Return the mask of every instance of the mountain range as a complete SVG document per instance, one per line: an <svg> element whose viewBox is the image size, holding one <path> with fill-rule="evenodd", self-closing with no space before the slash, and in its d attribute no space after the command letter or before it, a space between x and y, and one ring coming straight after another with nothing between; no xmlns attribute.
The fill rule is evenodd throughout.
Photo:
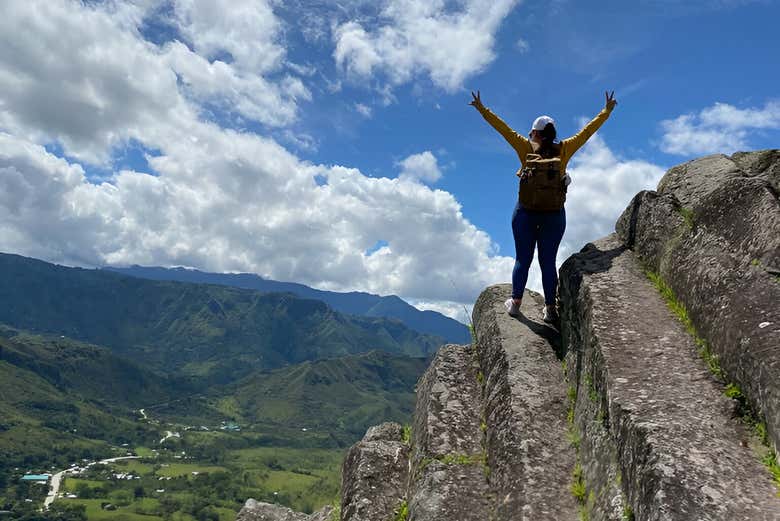
<svg viewBox="0 0 780 521"><path fill-rule="evenodd" d="M409 328L420 332L442 337L449 343L470 343L470 334L466 325L432 310L419 310L395 295L383 296L362 292L352 292L342 293L315 289L302 284L265 279L255 274L241 273L236 274L203 272L195 269L181 268L146 267L135 265L128 267L107 267L103 269L146 279L214 284L267 292L290 293L300 297L320 300L336 311L347 314L374 317L382 317L400 320Z"/></svg>
<svg viewBox="0 0 780 521"><path fill-rule="evenodd" d="M398 320L378 317L348 315L335 311L322 301L300 298L288 293L269 293L217 285L148 280L109 271L64 267L15 255L0 254L0 322L15 328L41 333L64 335L75 340L100 345L157 373L215 383L234 381L257 369L272 369L311 360L331 358L378 349L386 353L419 357L429 357L444 342L443 338L411 330Z"/></svg>
<svg viewBox="0 0 780 521"><path fill-rule="evenodd" d="M444 338L414 331L395 319L339 313L323 302L284 293L267 293L221 285L141 279L110 271L64 267L17 255L0 253L0 474L11 466L65 463L79 458L111 455L111 445L155 443L159 432L149 424L137 421L141 407L154 417L185 425L219 424L221 420L235 421L256 434L257 443L284 446L344 447L359 438L368 426L383 420L408 421L414 403L414 385Z"/></svg>

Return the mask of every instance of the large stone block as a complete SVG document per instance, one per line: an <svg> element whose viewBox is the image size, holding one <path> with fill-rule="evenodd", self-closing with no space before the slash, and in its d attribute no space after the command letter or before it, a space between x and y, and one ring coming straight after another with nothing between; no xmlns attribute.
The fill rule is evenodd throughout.
<svg viewBox="0 0 780 521"><path fill-rule="evenodd" d="M369 429L361 441L351 447L343 463L342 470L342 492L341 515L342 521L391 521L401 503L405 500L408 476L409 458L409 446L402 440L403 430L401 425L394 423L386 423Z"/></svg>
<svg viewBox="0 0 780 521"><path fill-rule="evenodd" d="M693 340L645 276L638 257L613 235L588 246L565 262L561 269L562 334L567 354L568 375L575 394L573 436L579 446L583 505L592 520L622 520L630 507L635 519L646 521L687 521L780 520L780 501L771 476L750 447L751 434L734 414L734 402L723 395L723 385L711 375Z"/></svg>
<svg viewBox="0 0 780 521"><path fill-rule="evenodd" d="M490 519L490 499L485 472L482 421L483 409L478 365L471 346L447 345L441 348L417 386L417 401L413 430L411 466L412 470L409 489L409 521L485 521Z"/></svg>
<svg viewBox="0 0 780 521"><path fill-rule="evenodd" d="M504 302L511 294L511 285L504 284L487 288L479 297L473 313L480 364L484 379L487 460L490 471L490 488L496 499L494 510L498 521L516 521L573 520L577 518L577 506L570 492L571 474L575 464L575 453L566 436L567 397L562 368L556 352L560 353L560 339L557 331L542 321L541 312L545 302L539 294L526 291L521 308L522 316L514 319L506 313Z"/></svg>
<svg viewBox="0 0 780 521"><path fill-rule="evenodd" d="M643 192L637 195L618 221L616 229L623 242L635 251L643 265L660 274L686 308L697 330L717 356L727 379L738 384L750 402L766 419L768 431L776 447L780 446L780 203L778 199L780 176L780 150L736 154L730 157L720 155L703 158L672 168L659 183L658 192Z"/></svg>

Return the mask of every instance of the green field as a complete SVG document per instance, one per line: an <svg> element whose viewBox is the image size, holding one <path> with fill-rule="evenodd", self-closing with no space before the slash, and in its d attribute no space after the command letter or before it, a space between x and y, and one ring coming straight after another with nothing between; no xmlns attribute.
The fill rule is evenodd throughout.
<svg viewBox="0 0 780 521"><path fill-rule="evenodd" d="M187 476L195 472L199 474L207 473L224 472L228 471L226 467L201 465L193 463L181 464L183 463L174 463L170 464L164 464L161 469L156 472L156 475L165 477L169 476L173 477L180 476Z"/></svg>
<svg viewBox="0 0 780 521"><path fill-rule="evenodd" d="M344 449L332 449L245 446L258 438L258 433L249 431L240 433L220 433L185 432L173 450L160 449L155 457L121 461L91 467L78 477L66 476L59 492L79 495L76 499L61 498L54 502L63 505L85 505L87 519L133 520L232 521L247 498L277 503L305 512L311 512L337 500L339 492L340 470ZM182 453L196 452L196 447L203 453L216 453L219 464L192 459L182 460ZM134 479L117 479L118 474L131 474ZM115 510L105 510L106 504L111 504ZM243 448L229 449L237 444Z"/></svg>

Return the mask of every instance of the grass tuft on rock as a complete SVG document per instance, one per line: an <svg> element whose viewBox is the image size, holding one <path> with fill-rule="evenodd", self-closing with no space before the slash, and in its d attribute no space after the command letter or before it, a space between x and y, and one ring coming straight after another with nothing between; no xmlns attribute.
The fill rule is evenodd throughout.
<svg viewBox="0 0 780 521"><path fill-rule="evenodd" d="M581 505L585 504L587 491L583 475L583 470L581 465L578 461L575 465L572 476L571 492L574 497Z"/></svg>
<svg viewBox="0 0 780 521"><path fill-rule="evenodd" d="M681 206L678 210L684 221L689 230L691 230L695 227L694 213L692 210Z"/></svg>
<svg viewBox="0 0 780 521"><path fill-rule="evenodd" d="M402 431L402 441L405 445L409 445L411 444L412 434L412 429L410 425L407 424L403 426Z"/></svg>
<svg viewBox="0 0 780 521"><path fill-rule="evenodd" d="M395 514L394 521L407 521L409 514L408 508L408 504L406 500L403 500L397 509L396 508Z"/></svg>

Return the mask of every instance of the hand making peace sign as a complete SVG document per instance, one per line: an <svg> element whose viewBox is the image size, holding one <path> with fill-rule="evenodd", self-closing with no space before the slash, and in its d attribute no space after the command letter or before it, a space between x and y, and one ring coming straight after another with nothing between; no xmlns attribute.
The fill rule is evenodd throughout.
<svg viewBox="0 0 780 521"><path fill-rule="evenodd" d="M605 102L605 107L609 110L611 111L617 104L617 102L614 98L614 90L610 95L609 91L606 91L605 94L606 101Z"/></svg>

